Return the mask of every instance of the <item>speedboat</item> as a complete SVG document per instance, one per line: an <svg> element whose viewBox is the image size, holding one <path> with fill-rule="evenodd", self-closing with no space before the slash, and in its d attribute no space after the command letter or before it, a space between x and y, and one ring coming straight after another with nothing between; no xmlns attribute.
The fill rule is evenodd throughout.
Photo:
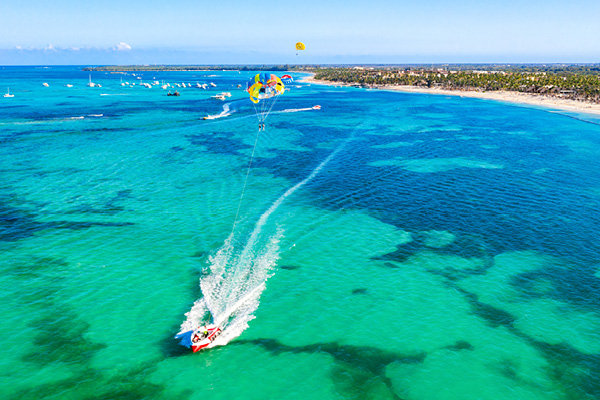
<svg viewBox="0 0 600 400"><path fill-rule="evenodd" d="M6 95L5 93L3 97L7 98L11 98L14 97L14 94L10 94L9 92L9 88L8 87L7 91Z"/></svg>
<svg viewBox="0 0 600 400"><path fill-rule="evenodd" d="M222 100L222 101L226 100L224 95L222 94L218 94L210 97L212 99Z"/></svg>
<svg viewBox="0 0 600 400"><path fill-rule="evenodd" d="M176 335L174 339L180 339L180 344L186 347L191 348L194 353L210 345L222 332L222 327L212 324L207 324L185 332L181 332Z"/></svg>
<svg viewBox="0 0 600 400"><path fill-rule="evenodd" d="M44 87L49 87L49 84L45 82L43 84Z"/></svg>
<svg viewBox="0 0 600 400"><path fill-rule="evenodd" d="M315 110L320 110L321 108L321 106L320 105L316 105L311 108Z"/></svg>

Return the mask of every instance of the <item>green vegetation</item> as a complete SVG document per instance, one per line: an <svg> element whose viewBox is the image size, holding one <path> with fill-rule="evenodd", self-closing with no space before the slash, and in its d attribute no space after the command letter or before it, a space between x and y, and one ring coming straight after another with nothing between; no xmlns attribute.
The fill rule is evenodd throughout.
<svg viewBox="0 0 600 400"><path fill-rule="evenodd" d="M372 87L391 85L404 85L467 91L514 91L600 103L600 65L588 65L530 65L517 66L499 65L451 65L424 67L420 66L390 67L350 67L338 68L332 67L316 69L315 79Z"/></svg>

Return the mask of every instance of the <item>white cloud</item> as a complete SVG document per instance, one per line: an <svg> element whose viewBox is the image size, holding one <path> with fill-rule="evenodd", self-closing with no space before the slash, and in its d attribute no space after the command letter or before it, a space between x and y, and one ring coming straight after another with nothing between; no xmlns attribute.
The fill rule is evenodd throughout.
<svg viewBox="0 0 600 400"><path fill-rule="evenodd" d="M49 44L43 49L46 51L51 51L55 52L58 50L52 45L54 44Z"/></svg>
<svg viewBox="0 0 600 400"><path fill-rule="evenodd" d="M117 51L129 51L133 48L130 45L124 42L120 42L113 48Z"/></svg>

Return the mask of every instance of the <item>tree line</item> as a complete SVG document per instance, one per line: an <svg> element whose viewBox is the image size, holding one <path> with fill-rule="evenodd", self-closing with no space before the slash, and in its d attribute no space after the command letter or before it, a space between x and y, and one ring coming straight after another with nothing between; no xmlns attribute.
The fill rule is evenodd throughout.
<svg viewBox="0 0 600 400"><path fill-rule="evenodd" d="M402 85L417 86L455 90L497 91L502 90L546 95L600 103L600 66L571 66L563 67L553 66L545 68L540 66L532 66L519 70L514 67L503 70L493 70L488 65L486 69L461 70L440 68L430 69L406 68L402 69L386 68L321 68L316 70L315 79L368 86Z"/></svg>

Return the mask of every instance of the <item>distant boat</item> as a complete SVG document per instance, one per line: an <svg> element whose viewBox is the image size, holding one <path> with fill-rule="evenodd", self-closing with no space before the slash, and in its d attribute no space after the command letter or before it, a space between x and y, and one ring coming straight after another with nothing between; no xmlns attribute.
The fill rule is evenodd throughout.
<svg viewBox="0 0 600 400"><path fill-rule="evenodd" d="M43 84L44 87L49 87L49 84L45 82Z"/></svg>
<svg viewBox="0 0 600 400"><path fill-rule="evenodd" d="M210 86L214 87L218 86L212 82L210 82Z"/></svg>
<svg viewBox="0 0 600 400"><path fill-rule="evenodd" d="M73 85L72 84L68 84L64 86L71 88L69 87L73 87Z"/></svg>
<svg viewBox="0 0 600 400"><path fill-rule="evenodd" d="M226 101L225 95L221 94L216 94L218 95L211 96L210 98L224 101L225 99Z"/></svg>
<svg viewBox="0 0 600 400"><path fill-rule="evenodd" d="M5 93L3 97L7 98L11 98L15 96L9 93L9 88L7 88L7 92L6 95Z"/></svg>
<svg viewBox="0 0 600 400"><path fill-rule="evenodd" d="M175 93L168 92L167 96L180 96L180 93L177 91L173 92Z"/></svg>
<svg viewBox="0 0 600 400"><path fill-rule="evenodd" d="M91 73L89 76L89 83L86 85L89 87L94 87L97 85L91 81Z"/></svg>

